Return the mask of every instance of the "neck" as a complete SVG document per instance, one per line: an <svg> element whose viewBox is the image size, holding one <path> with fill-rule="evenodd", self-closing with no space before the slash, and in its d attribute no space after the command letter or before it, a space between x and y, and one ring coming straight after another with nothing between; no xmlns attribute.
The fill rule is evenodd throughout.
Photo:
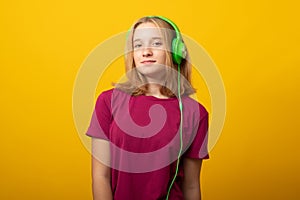
<svg viewBox="0 0 300 200"><path fill-rule="evenodd" d="M148 90L146 94L148 96L154 96L158 98L169 98L166 96L162 95L160 91L161 85L156 83L149 83L148 86Z"/></svg>

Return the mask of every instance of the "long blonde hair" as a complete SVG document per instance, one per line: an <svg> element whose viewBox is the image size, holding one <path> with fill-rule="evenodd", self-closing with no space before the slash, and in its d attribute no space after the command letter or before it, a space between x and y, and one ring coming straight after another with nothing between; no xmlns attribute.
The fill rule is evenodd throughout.
<svg viewBox="0 0 300 200"><path fill-rule="evenodd" d="M169 71L167 68L165 85L162 85L160 89L161 94L168 97L172 97L176 96L176 92L178 87L177 80L177 76L175 76L177 73L178 65L174 63L172 59L171 44L173 39L176 35L174 28L167 22L157 17L144 17L136 21L128 33L126 45L125 60L126 71L128 80L123 83L112 83L116 88L129 93L134 96L142 95L146 94L148 89L147 84L145 77L137 71L134 61L133 52L133 37L135 29L142 23L151 23L155 24L159 28L160 28L167 47L166 52L166 66L170 67ZM191 85L191 66L189 62L188 63L189 58L188 51L187 54L186 59L183 59L180 65L180 72L185 80L181 79L181 85L180 87L181 95L189 95L195 93L195 89ZM176 70L176 74L171 73Z"/></svg>

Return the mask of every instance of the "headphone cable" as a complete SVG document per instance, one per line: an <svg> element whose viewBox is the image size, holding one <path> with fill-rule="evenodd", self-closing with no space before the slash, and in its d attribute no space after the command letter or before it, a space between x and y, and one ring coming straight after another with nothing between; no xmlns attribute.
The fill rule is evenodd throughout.
<svg viewBox="0 0 300 200"><path fill-rule="evenodd" d="M183 147L182 134L183 117L183 113L182 109L183 109L181 97L180 90L181 85L180 78L180 64L178 64L178 99L179 103L180 117L180 148L177 159L176 170L175 174L169 187L166 199L167 200L169 199L170 192L173 185L177 176L179 167L180 160L180 156L182 152Z"/></svg>

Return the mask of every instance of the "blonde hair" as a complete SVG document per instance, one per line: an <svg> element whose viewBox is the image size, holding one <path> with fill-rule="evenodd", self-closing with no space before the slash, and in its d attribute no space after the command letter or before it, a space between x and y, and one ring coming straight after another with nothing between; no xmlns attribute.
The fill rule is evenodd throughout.
<svg viewBox="0 0 300 200"><path fill-rule="evenodd" d="M170 66L170 69L167 69L165 85L162 85L160 89L161 94L168 97L172 97L176 96L178 87L177 80L177 73L178 65L173 62L171 48L171 44L174 37L177 37L173 27L167 22L157 17L144 17L136 21L128 33L126 45L125 60L126 71L128 80L123 83L112 83L116 88L128 93L134 96L142 95L146 94L148 89L146 80L144 76L137 71L134 61L133 54L133 37L135 29L142 23L152 23L161 29L162 34L166 44L166 66ZM180 65L180 73L185 79L181 78L181 85L180 87L181 95L189 95L195 93L195 89L191 85L191 64L186 60L189 60L188 51L187 53L186 59L183 59ZM171 72L176 71L176 74Z"/></svg>

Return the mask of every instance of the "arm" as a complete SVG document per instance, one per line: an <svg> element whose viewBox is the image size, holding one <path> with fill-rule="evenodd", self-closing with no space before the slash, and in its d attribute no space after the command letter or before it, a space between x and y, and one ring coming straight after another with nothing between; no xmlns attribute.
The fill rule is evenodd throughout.
<svg viewBox="0 0 300 200"><path fill-rule="evenodd" d="M93 199L96 200L112 200L111 179L111 170L109 166L110 157L109 152L109 141L93 138L92 139L92 179Z"/></svg>
<svg viewBox="0 0 300 200"><path fill-rule="evenodd" d="M183 185L183 190L184 200L201 200L200 180L200 174L202 162L202 160L189 158L184 158L183 161L184 174Z"/></svg>

